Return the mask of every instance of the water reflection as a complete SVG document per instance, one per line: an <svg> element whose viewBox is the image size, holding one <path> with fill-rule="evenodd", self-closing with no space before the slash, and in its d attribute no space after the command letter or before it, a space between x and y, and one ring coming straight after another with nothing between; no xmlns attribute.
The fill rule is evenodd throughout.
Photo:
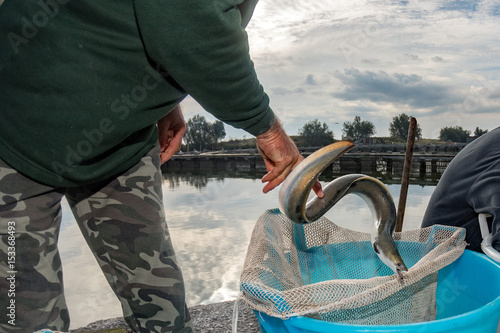
<svg viewBox="0 0 500 333"><path fill-rule="evenodd" d="M265 210L278 207L278 189L263 195L260 178L262 174L242 173L235 174L225 171L220 173L204 174L197 174L178 172L170 172L164 175L163 189L165 210L169 228L176 251L186 282L188 305L207 304L236 298L239 291L239 277L254 224ZM92 321L121 316L120 306L99 269L85 243L66 204L63 213L63 223L59 242L63 262L66 296L72 320L72 328L81 327ZM344 197L326 216L335 223L359 231L369 232L372 226L371 213L363 200L354 195ZM409 189L405 218L404 230L418 228L434 186L430 185L417 185L415 179ZM384 180L397 203L400 188L397 179ZM335 175L326 175L322 177L322 181L330 181Z"/></svg>
<svg viewBox="0 0 500 333"><path fill-rule="evenodd" d="M201 190L207 186L209 181L223 182L228 178L238 178L259 180L265 174L260 171L250 170L246 171L236 170L226 170L215 172L194 172L190 170L185 171L181 170L170 170L164 173L164 185L174 189L183 185L189 185ZM435 187L442 173L435 174L429 174L422 176L415 174L410 179L410 184L414 185ZM401 176L384 172L374 172L369 175L378 179L385 183L386 185L401 184ZM330 170L325 170L320 176L320 181L327 182L347 173L341 173Z"/></svg>
<svg viewBox="0 0 500 333"><path fill-rule="evenodd" d="M218 181L223 182L225 177L221 175L217 175L197 174L192 174L188 173L180 174L174 173L164 174L165 182L163 183L170 188L174 189L183 185L188 185L200 190L207 187L209 181Z"/></svg>

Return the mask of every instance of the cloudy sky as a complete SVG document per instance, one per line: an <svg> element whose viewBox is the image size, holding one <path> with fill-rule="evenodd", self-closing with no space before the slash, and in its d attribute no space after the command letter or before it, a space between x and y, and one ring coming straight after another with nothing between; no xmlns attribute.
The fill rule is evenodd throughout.
<svg viewBox="0 0 500 333"><path fill-rule="evenodd" d="M316 118L327 123L337 139L341 137L342 124L358 116L375 124L376 136L389 136L388 126L393 117L403 112L416 117L426 138L437 138L440 128L458 125L473 132L476 127L490 130L500 125L500 0L468 1L435 1L419 0L397 1L335 0L261 0L247 29L250 41L251 53L260 80L271 99L271 106L281 119L289 135L295 135L305 123ZM186 119L202 112L210 121L214 120L191 99L185 102ZM251 137L245 132L226 127L227 138Z"/></svg>

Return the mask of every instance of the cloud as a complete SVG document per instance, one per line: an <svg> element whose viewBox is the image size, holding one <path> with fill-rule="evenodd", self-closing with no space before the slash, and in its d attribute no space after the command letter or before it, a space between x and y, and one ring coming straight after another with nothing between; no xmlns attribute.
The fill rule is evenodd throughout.
<svg viewBox="0 0 500 333"><path fill-rule="evenodd" d="M277 87L269 89L276 95L285 95L300 94L305 92L306 91L302 88L299 88L291 89L284 87Z"/></svg>
<svg viewBox="0 0 500 333"><path fill-rule="evenodd" d="M352 68L346 69L343 73L337 72L333 75L343 83L343 90L332 94L333 96L347 101L362 100L367 100L380 103L390 103L403 104L415 108L429 108L457 103L458 98L451 87L436 83L431 83L423 81L421 76L414 74L407 74L397 73L389 74L383 71L376 72L368 71L362 71Z"/></svg>
<svg viewBox="0 0 500 333"><path fill-rule="evenodd" d="M440 10L447 11L455 11L463 13L472 13L477 11L478 7L478 1L459 0L456 0L452 1L444 2L442 6L441 5Z"/></svg>
<svg viewBox="0 0 500 333"><path fill-rule="evenodd" d="M431 57L431 60L434 62L444 62L444 59L442 57L438 56L435 56Z"/></svg>
<svg viewBox="0 0 500 333"><path fill-rule="evenodd" d="M376 65L378 66L382 64L382 61L379 59L364 59L361 61L363 64L372 65Z"/></svg>
<svg viewBox="0 0 500 333"><path fill-rule="evenodd" d="M409 60L414 61L419 61L419 62L423 61L418 55L410 54L405 54L405 55Z"/></svg>
<svg viewBox="0 0 500 333"><path fill-rule="evenodd" d="M310 75L307 75L306 81L305 83L309 85L317 85L317 83L314 78L314 75L312 74L308 74Z"/></svg>
<svg viewBox="0 0 500 333"><path fill-rule="evenodd" d="M271 100L271 106L283 122L288 132L294 136L306 122L316 118L331 125L338 137L341 129L333 124L353 120L355 115L362 115L363 119L375 122L378 136L388 135L389 124L393 117L403 112L417 116L425 138L434 138L441 127L459 125L472 131L476 126L490 130L500 124L500 101L497 96L500 85L500 19L500 4L498 0L466 1L395 0L384 2L361 0L268 0L260 1L247 29L251 53L259 79ZM184 109L186 118L203 112L201 108L191 103ZM247 133L226 126L227 137L250 137ZM479 91L480 87L487 87L489 92Z"/></svg>

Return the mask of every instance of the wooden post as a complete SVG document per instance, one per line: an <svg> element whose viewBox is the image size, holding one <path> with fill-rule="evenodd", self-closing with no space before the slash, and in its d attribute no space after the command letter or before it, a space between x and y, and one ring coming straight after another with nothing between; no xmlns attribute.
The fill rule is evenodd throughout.
<svg viewBox="0 0 500 333"><path fill-rule="evenodd" d="M410 123L408 133L406 149L403 170L401 187L398 207L397 214L397 220L395 230L397 232L401 232L402 230L408 189L411 170L412 158L413 154L416 131L417 126L417 122L415 118L411 116Z"/></svg>

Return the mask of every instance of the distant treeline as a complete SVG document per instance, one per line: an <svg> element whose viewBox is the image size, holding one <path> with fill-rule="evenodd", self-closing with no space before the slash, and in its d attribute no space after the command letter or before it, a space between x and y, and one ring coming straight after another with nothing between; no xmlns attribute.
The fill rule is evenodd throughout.
<svg viewBox="0 0 500 333"><path fill-rule="evenodd" d="M219 121L212 123L207 122L204 116L196 115L187 121L187 130L184 140L183 151L228 150L255 148L256 143L255 138L245 139L232 139L223 141L226 135L223 122ZM406 143L411 116L403 113L394 117L389 125L390 137L374 137L376 132L374 124L369 121L362 120L360 116L356 116L352 122L343 122L341 140L349 140L359 144L393 144ZM338 140L325 122L321 123L317 118L306 123L299 131L298 135L291 137L298 147L323 147ZM488 132L477 127L471 137L471 131L458 126L441 128L439 138L435 139L422 139L422 128L417 124L416 137L419 144L443 144L449 142L465 143Z"/></svg>

